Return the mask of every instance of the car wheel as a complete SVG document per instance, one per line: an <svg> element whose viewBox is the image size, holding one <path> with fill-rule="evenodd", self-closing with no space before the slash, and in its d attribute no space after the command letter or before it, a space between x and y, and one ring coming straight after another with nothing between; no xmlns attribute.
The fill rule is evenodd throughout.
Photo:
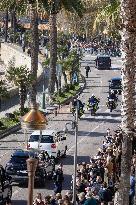
<svg viewBox="0 0 136 205"><path fill-rule="evenodd" d="M45 181L45 176L43 177L39 180L39 184L41 188L42 186L42 188L45 187L45 183L46 179Z"/></svg>
<svg viewBox="0 0 136 205"><path fill-rule="evenodd" d="M60 158L60 150L58 150L57 157L58 158Z"/></svg>
<svg viewBox="0 0 136 205"><path fill-rule="evenodd" d="M67 147L66 145L65 148L63 156L65 158L66 157Z"/></svg>

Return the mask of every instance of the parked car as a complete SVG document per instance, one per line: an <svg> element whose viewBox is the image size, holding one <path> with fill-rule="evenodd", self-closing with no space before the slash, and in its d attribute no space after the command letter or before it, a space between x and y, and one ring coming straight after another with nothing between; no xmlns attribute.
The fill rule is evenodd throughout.
<svg viewBox="0 0 136 205"><path fill-rule="evenodd" d="M49 155L54 157L57 158L61 157L66 155L67 147L67 146L64 142L65 139L66 141L66 138L62 133L55 130L45 130L41 132L41 135L39 130L35 131L30 135L30 136L28 140L27 149L35 149L39 151L40 150L47 151Z"/></svg>
<svg viewBox="0 0 136 205"><path fill-rule="evenodd" d="M97 69L103 69L101 70L105 69L110 70L111 68L111 60L110 56L104 55L98 55L96 59L95 60Z"/></svg>
<svg viewBox="0 0 136 205"><path fill-rule="evenodd" d="M6 204L7 203L11 200L12 194L11 178L5 171L5 170L0 164L0 205Z"/></svg>
<svg viewBox="0 0 136 205"><path fill-rule="evenodd" d="M119 94L121 94L122 90L122 79L119 77L115 77L110 80L109 81L109 92L114 91L114 93Z"/></svg>
<svg viewBox="0 0 136 205"><path fill-rule="evenodd" d="M6 165L5 169L7 174L12 177L12 182L16 182L20 184L26 184L28 182L28 178L27 165L26 160L30 157L39 159L38 158L37 153L31 151L17 150L11 155L11 157L9 161ZM43 164L39 163L38 163L35 174L35 184L37 185L44 186L45 184L45 180L47 175L46 171L46 167Z"/></svg>

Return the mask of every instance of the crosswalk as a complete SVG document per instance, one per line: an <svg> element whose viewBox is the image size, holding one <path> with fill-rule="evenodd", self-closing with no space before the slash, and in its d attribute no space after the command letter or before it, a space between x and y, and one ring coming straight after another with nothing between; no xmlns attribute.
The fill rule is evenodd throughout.
<svg viewBox="0 0 136 205"><path fill-rule="evenodd" d="M89 114L89 112L82 115L81 119L83 119L90 120L88 119L93 120L99 120L104 121L102 120L109 121L117 121L117 122L121 121L121 115L113 111L111 114L108 108L106 111L102 112L100 111L102 111L100 108L98 114L97 112L95 116L91 116L91 114Z"/></svg>

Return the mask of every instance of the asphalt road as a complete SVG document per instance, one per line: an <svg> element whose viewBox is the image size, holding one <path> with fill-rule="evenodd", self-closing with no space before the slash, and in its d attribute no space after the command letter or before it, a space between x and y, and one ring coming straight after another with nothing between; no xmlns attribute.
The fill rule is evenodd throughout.
<svg viewBox="0 0 136 205"><path fill-rule="evenodd" d="M89 78L86 79L87 83L86 88L80 96L80 98L83 102L87 102L88 98L94 93L98 97L100 98L100 104L99 109L95 117L91 116L89 112L85 110L85 114L81 118L79 122L78 141L78 162L84 161L89 162L89 156L94 156L101 145L103 140L103 136L104 136L108 127L112 130L115 130L119 124L121 119L120 114L120 95L117 109L110 113L106 106L106 101L108 94L108 81L111 77L115 77L120 76L120 72L121 60L118 58L112 58L112 70L96 70L94 62L95 56L91 56L88 54L86 54L82 62L82 73L84 73L84 66L88 63L91 67L91 71L89 74ZM24 135L22 130L14 134L12 134L4 139L0 140L0 163L4 166L9 159L11 154L18 148L25 148L25 140ZM64 166L63 165L64 174L63 193L70 189L71 185L71 176L73 173L73 157L75 145L74 142L74 132L70 129L67 138L66 143L68 146L67 158L61 160ZM61 130L65 128L65 123L69 122L74 119L72 115L69 111L69 106L64 106L66 107L62 107L57 117L49 116L49 121L48 128ZM13 204L17 204L21 205L26 204L27 196L27 188L20 187L14 184L13 189ZM45 188L41 189L37 188L34 189L34 196L37 192L41 192L44 196L48 194L53 194L53 181L47 181Z"/></svg>

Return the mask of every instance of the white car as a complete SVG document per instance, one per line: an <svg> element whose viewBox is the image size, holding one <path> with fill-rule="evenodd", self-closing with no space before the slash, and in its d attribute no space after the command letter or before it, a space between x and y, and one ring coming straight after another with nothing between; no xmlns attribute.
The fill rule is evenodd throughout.
<svg viewBox="0 0 136 205"><path fill-rule="evenodd" d="M27 147L27 149L34 149L43 151L47 151L49 155L54 157L56 158L60 158L58 157L62 156L66 155L67 146L64 142L65 139L66 141L66 137L61 134L62 133L55 130L43 130L40 134L40 130L36 130L38 131L34 131L30 136L28 140Z"/></svg>

